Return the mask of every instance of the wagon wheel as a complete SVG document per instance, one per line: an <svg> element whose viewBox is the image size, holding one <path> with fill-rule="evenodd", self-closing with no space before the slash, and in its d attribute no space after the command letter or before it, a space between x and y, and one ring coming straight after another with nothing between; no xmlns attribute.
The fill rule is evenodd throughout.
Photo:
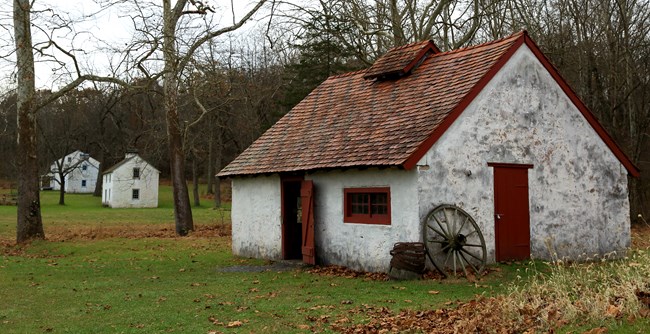
<svg viewBox="0 0 650 334"><path fill-rule="evenodd" d="M463 210L453 205L443 204L432 210L427 216L424 222L424 241L430 261L443 275L447 276L447 270L451 269L454 276L461 268L467 278L468 274L468 268L476 275L480 274L486 263L486 245L480 229L472 217Z"/></svg>

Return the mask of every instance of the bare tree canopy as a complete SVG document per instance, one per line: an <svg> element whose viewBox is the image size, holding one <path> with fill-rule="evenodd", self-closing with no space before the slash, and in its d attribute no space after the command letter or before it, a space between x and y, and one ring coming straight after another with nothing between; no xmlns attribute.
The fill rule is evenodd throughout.
<svg viewBox="0 0 650 334"><path fill-rule="evenodd" d="M255 0L235 14L230 1L215 1L216 5L194 0L95 0L95 10L82 16L71 16L42 1L13 0L11 21L1 21L0 27L9 32L1 38L14 46L0 53L0 58L10 61L15 86L0 88L5 93L0 104L0 147L5 155L16 157L0 164L0 177L16 178L18 187L17 241L45 237L40 210L38 178L55 150L52 139L65 125L49 121L58 107L83 136L65 149L90 150L104 164L118 161L127 147L138 147L153 162L166 165L160 169L172 179L176 232L182 236L194 229L187 180L192 179L195 203L199 203L198 184L205 176L219 206L218 187L213 177L220 167L246 148L261 133L330 75L366 68L391 47L430 38L443 51L504 37L525 28L621 147L643 171L650 167L650 5L647 0L331 0ZM79 27L107 13L117 13L129 37L116 41L100 41L94 33ZM644 173L640 179L629 179L631 214L650 216L650 178ZM49 90L37 90L38 62L51 65L54 80ZM104 53L109 60L104 68L95 68L88 55ZM88 99L78 110L60 98L68 96ZM81 41L81 36L92 36L101 47L93 51ZM257 19L262 23L255 29L240 30L246 24Z"/></svg>

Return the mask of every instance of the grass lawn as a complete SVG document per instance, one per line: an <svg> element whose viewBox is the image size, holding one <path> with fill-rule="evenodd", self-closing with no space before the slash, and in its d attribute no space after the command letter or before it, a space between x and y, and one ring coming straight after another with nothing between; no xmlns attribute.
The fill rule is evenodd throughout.
<svg viewBox="0 0 650 334"><path fill-rule="evenodd" d="M228 267L265 265L265 261L232 257L230 249L230 238L219 231L228 231L229 210L212 210L208 199L193 211L198 232L183 238L174 237L170 188L162 186L159 209L112 209L100 207L100 199L87 195L66 195L66 206L57 206L58 192L42 193L42 208L47 241L40 241L21 247L12 244L15 237L15 207L0 207L0 333L150 333L166 332L189 333L227 333L252 332L305 333L313 331L331 331L333 324L343 325L368 322L363 310L428 310L453 307L478 295L495 296L507 294L519 275L528 280L526 265L502 265L475 284L462 279L401 281L382 281L313 274L303 269L255 272L224 272ZM647 319L628 320L613 318L602 323L616 331L636 333L650 325ZM581 332L601 323L575 323L564 328ZM166 230L160 234L151 233L157 230Z"/></svg>
<svg viewBox="0 0 650 334"><path fill-rule="evenodd" d="M42 213L46 235L55 237L61 234L65 236L73 232L91 232L98 233L103 230L111 230L115 229L126 230L130 227L136 230L142 229L146 230L164 228L174 230L174 224L172 195L170 186L161 185L159 192L159 208L127 209L112 209L101 206L101 197L94 197L89 194L66 194L65 198L66 206L58 205L59 191L45 191L41 192ZM222 210L213 210L211 199L202 199L200 207L193 207L193 218L199 224L230 223L229 203ZM11 206L0 206L0 239L15 239L16 208Z"/></svg>

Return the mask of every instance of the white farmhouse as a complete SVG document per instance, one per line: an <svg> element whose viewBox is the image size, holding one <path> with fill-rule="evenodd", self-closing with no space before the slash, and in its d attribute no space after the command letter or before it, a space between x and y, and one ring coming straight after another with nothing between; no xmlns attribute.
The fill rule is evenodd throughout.
<svg viewBox="0 0 650 334"><path fill-rule="evenodd" d="M63 174L64 184L64 191L67 193L90 193L94 192L98 176L100 163L88 154L81 151L77 150L52 163L48 172L47 176L49 180L49 188L55 190L61 190L61 174Z"/></svg>
<svg viewBox="0 0 650 334"><path fill-rule="evenodd" d="M135 152L126 152L125 159L108 169L103 174L103 182L102 201L103 205L113 208L152 208L158 206L159 172L156 168L143 159Z"/></svg>
<svg viewBox="0 0 650 334"><path fill-rule="evenodd" d="M630 244L630 219L627 176L639 177L639 171L559 74L525 31L507 38L467 48L441 53L431 40L394 48L365 70L330 77L218 174L232 179L232 248L235 255L274 259L301 259L309 263L336 264L369 271L389 271L391 259L389 252L397 242L424 242L431 257L453 268L464 268L497 261L558 257L576 259L625 251Z"/></svg>

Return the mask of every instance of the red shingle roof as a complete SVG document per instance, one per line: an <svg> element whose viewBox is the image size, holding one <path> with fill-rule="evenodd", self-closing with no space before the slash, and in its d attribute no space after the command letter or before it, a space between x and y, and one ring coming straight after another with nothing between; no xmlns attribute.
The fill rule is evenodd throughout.
<svg viewBox="0 0 650 334"><path fill-rule="evenodd" d="M507 38L476 46L428 56L416 67L407 70L411 73L396 80L367 80L368 73L385 73L387 69L402 68L407 53L421 58L428 42L411 44L405 49L418 52L397 52L399 56L376 68L330 77L319 86L218 174L222 177L324 169L379 166L396 166L411 169L519 47L523 43L538 51L537 47L523 31ZM634 176L635 168L577 97L574 101L582 113L592 117L595 122L591 124ZM541 53L537 55L548 70L557 72ZM563 86L567 94L575 94Z"/></svg>

